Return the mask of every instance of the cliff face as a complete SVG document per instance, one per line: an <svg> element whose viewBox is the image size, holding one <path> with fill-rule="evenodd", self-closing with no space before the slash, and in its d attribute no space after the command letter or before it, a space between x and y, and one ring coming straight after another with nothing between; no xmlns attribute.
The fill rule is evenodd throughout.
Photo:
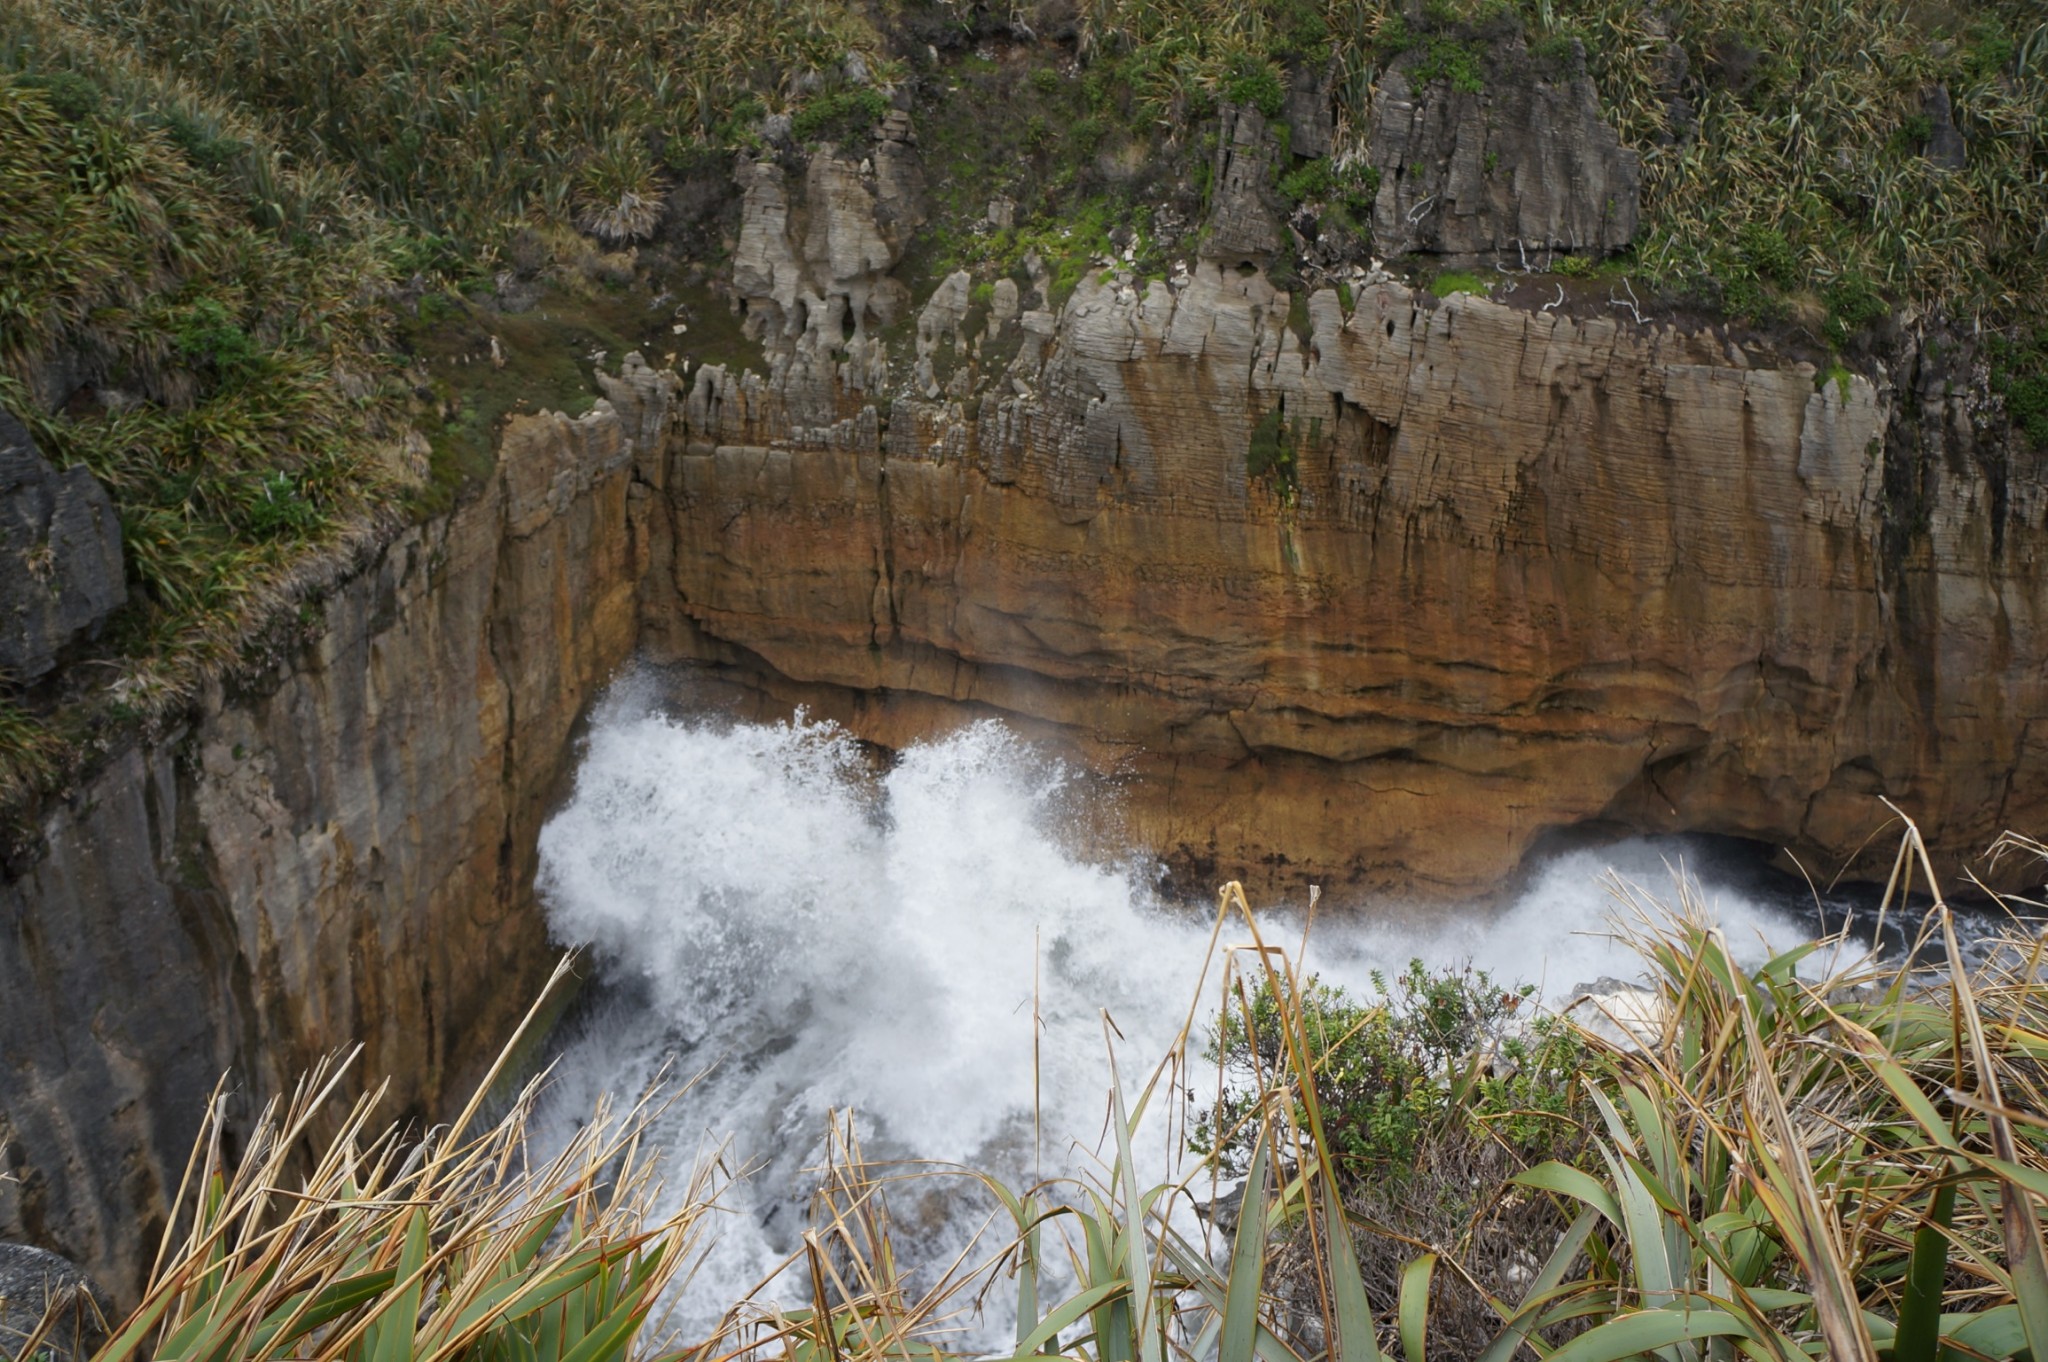
<svg viewBox="0 0 2048 1362"><path fill-rule="evenodd" d="M42 824L40 849L0 886L0 1174L0 1239L29 1239L61 1250L126 1299L145 1272L207 1095L225 1072L245 1119L322 1055L362 1041L361 1074L393 1077L391 1114L435 1115L466 1087L531 1001L553 955L530 899L535 840L581 707L632 647L640 559L625 516L638 428L605 407L577 421L554 415L517 418L505 433L500 474L467 506L402 534L332 593L284 663L211 696L188 728L119 757ZM617 384L635 417L631 384Z"/></svg>
<svg viewBox="0 0 2048 1362"><path fill-rule="evenodd" d="M868 156L820 151L799 177L768 163L743 166L733 281L765 371L699 368L687 387L631 357L592 416L516 418L491 483L459 511L401 534L332 593L283 663L211 696L187 728L122 755L42 823L37 849L0 879L0 1174L0 1235L57 1247L121 1293L137 1285L206 1093L230 1069L246 1105L352 1039L407 1113L438 1114L526 1007L550 953L530 893L536 836L586 700L630 651L739 664L766 691L809 700L886 745L993 711L1125 775L1129 834L1209 883L1222 875L1460 897L1496 887L1547 834L1583 825L1750 835L1831 870L1899 803L1953 868L2004 828L2048 821L2048 458L2006 433L1963 336L1900 344L1866 376L1827 375L1721 332L1655 324L1525 279L1442 301L1362 268L1337 288L1290 296L1242 260L1269 205L1238 170L1275 139L1241 114L1212 214L1211 257L1150 282L1098 263L1070 294L1042 264L979 293L961 272L917 300L897 275L922 192L910 127L889 117ZM1498 237L1570 206L1528 196L1475 201L1464 228Z"/></svg>
<svg viewBox="0 0 2048 1362"><path fill-rule="evenodd" d="M948 713L994 710L1063 731L1083 750L1130 773L1130 814L1142 839L1198 869L1441 893L1495 886L1546 833L1595 820L1623 829L1698 829L1760 838L1830 869L1851 857L1894 799L1952 859L2048 812L2048 468L2017 441L1979 437L1954 345L1945 368L1907 350L1896 373L1827 377L1708 332L1546 310L1533 283L1497 303L1465 295L1438 300L1360 271L1349 312L1333 289L1297 302L1254 273L1207 261L1165 283L1092 270L1063 310L961 316L950 280L926 308L913 380L888 398L872 341L811 329L775 345L767 375L700 370L664 476L667 513L644 637L672 654L757 656L784 679L846 692L845 716L881 742L899 741ZM775 247L782 226L750 214L742 250Z"/></svg>

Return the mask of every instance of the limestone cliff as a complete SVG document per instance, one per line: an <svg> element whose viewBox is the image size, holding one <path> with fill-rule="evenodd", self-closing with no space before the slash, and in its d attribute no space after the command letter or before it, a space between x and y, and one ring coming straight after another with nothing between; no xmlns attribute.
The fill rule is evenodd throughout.
<svg viewBox="0 0 2048 1362"><path fill-rule="evenodd" d="M2043 457L1971 409L1965 354L1937 366L1908 345L1871 376L1827 376L1725 334L1538 307L1540 290L1440 300L1360 271L1349 312L1332 289L1298 303L1254 272L1204 263L1165 282L1094 270L1055 316L1040 289L1011 320L920 327L916 372L893 389L872 348L830 365L812 336L773 347L768 375L699 370L669 462L644 638L669 655L755 656L786 682L840 690L840 713L886 744L970 709L1042 724L1126 773L1133 821L1144 841L1202 870L1452 894L1490 889L1549 833L1583 825L1737 833L1784 847L1830 870L1852 856L1895 799L1952 859L2048 814L2048 482ZM749 250L795 253L781 226L750 212L738 272L745 285Z"/></svg>
<svg viewBox="0 0 2048 1362"><path fill-rule="evenodd" d="M582 706L633 646L640 548L626 530L635 449L659 447L667 414L659 381L632 370L612 384L625 415L604 404L578 421L551 414L516 418L504 433L499 474L460 510L401 533L332 592L278 665L215 690L183 729L121 754L41 822L39 844L0 885L0 1176L0 1239L29 1239L64 1251L125 1299L140 1285L208 1093L225 1072L243 1119L322 1055L362 1041L362 1074L392 1077L393 1115L442 1116L530 1003L553 955L530 897L535 841Z"/></svg>

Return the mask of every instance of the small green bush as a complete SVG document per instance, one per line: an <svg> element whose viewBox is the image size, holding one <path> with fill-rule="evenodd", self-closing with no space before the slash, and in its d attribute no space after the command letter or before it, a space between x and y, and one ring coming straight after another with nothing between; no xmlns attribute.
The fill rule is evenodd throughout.
<svg viewBox="0 0 2048 1362"><path fill-rule="evenodd" d="M1328 57L1333 33L1322 5L1312 0L1279 0L1273 7L1271 22L1276 35L1272 55L1283 61L1318 62Z"/></svg>
<svg viewBox="0 0 2048 1362"><path fill-rule="evenodd" d="M286 471L276 470L256 480L255 490L244 506L242 520L249 533L260 538L297 537L312 533L321 527L325 518L316 504L307 498L297 481Z"/></svg>
<svg viewBox="0 0 2048 1362"><path fill-rule="evenodd" d="M1424 86L1440 80L1447 81L1455 91L1474 94L1483 93L1484 87L1484 56L1472 45L1453 37L1437 35L1427 38L1421 45L1422 55L1410 72L1416 86Z"/></svg>
<svg viewBox="0 0 2048 1362"><path fill-rule="evenodd" d="M1736 269L1720 282L1720 306L1729 316L1760 323L1775 322L1783 317L1786 310L1781 299L1752 274Z"/></svg>
<svg viewBox="0 0 2048 1362"><path fill-rule="evenodd" d="M866 88L846 88L823 93L813 98L792 117L791 134L800 142L849 142L863 140L888 111L888 99L878 91Z"/></svg>
<svg viewBox="0 0 2048 1362"><path fill-rule="evenodd" d="M1279 178L1276 189L1290 205L1318 202L1340 210L1358 227L1368 223L1381 180L1378 168L1354 163L1341 169L1336 168L1327 158L1317 158L1303 163Z"/></svg>
<svg viewBox="0 0 2048 1362"><path fill-rule="evenodd" d="M165 131L196 167L211 173L218 173L228 170L240 156L249 150L248 144L204 125L200 120L183 111L173 110L164 115L162 122Z"/></svg>
<svg viewBox="0 0 2048 1362"><path fill-rule="evenodd" d="M252 376L260 367L260 350L220 300L204 296L184 309L175 322L172 334L178 353L190 363L208 368L223 381L237 381Z"/></svg>
<svg viewBox="0 0 2048 1362"><path fill-rule="evenodd" d="M1295 204L1323 198L1331 189L1335 182L1330 163L1327 159L1319 158L1305 162L1278 179L1279 193L1288 201Z"/></svg>
<svg viewBox="0 0 2048 1362"><path fill-rule="evenodd" d="M1845 346L1851 339L1888 315L1891 307L1874 282L1858 272L1851 270L1842 273L1823 290L1823 300L1828 310L1826 328L1829 340L1839 348Z"/></svg>
<svg viewBox="0 0 2048 1362"><path fill-rule="evenodd" d="M84 77L69 71L31 74L20 77L19 82L23 87L38 91L54 112L68 123L79 123L96 116L101 111L102 95L98 87Z"/></svg>
<svg viewBox="0 0 2048 1362"><path fill-rule="evenodd" d="M1032 72L1030 80L1033 86L1039 93L1049 95L1057 92L1063 83L1059 73L1048 67L1040 67Z"/></svg>
<svg viewBox="0 0 2048 1362"><path fill-rule="evenodd" d="M2004 399L2009 420L2037 446L2048 449L2048 325L2013 340L1994 336L1987 347L1991 360L1991 387Z"/></svg>
<svg viewBox="0 0 2048 1362"><path fill-rule="evenodd" d="M1246 56L1238 60L1224 86L1227 98L1236 103L1253 107L1268 119L1277 118L1285 107L1285 89L1274 63Z"/></svg>
<svg viewBox="0 0 2048 1362"><path fill-rule="evenodd" d="M1392 980L1377 972L1372 976L1376 997L1364 1001L1310 977L1294 1000L1280 998L1270 977L1232 1000L1210 1033L1206 1055L1235 1087L1198 1120L1192 1142L1197 1152L1213 1155L1229 1173L1243 1172L1256 1131L1244 1126L1261 1079L1285 1072L1289 1064L1281 1020L1297 1010L1306 1031L1324 1128L1341 1173L1351 1180L1400 1178L1431 1131L1470 1122L1484 1126L1522 1152L1538 1156L1552 1151L1572 1130L1571 1081L1583 1057L1583 1042L1573 1028L1551 1017L1521 1030L1513 1020L1534 989L1501 986L1486 972L1468 968L1433 971L1417 959Z"/></svg>
<svg viewBox="0 0 2048 1362"><path fill-rule="evenodd" d="M1781 230L1754 223L1744 225L1738 235L1738 245L1743 261L1756 276L1781 288L1794 288L1800 281L1803 273L1797 253Z"/></svg>

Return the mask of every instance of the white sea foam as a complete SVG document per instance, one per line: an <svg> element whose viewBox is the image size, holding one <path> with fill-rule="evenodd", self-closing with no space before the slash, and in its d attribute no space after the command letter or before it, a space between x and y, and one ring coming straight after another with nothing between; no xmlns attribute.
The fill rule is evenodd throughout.
<svg viewBox="0 0 2048 1362"><path fill-rule="evenodd" d="M1113 1021L1127 1085L1167 1052L1193 1004L1210 943L1210 913L1161 902L1149 866L1096 864L1069 851L1091 810L1063 769L988 721L910 747L880 776L844 732L819 723L745 724L665 716L624 690L597 715L572 798L542 833L540 889L557 939L590 946L609 997L575 1029L539 1128L574 1119L605 1089L631 1095L671 1056L685 1074L717 1065L665 1118L659 1132L682 1160L721 1140L759 1169L736 1194L718 1247L681 1304L685 1323L707 1324L793 1245L810 1165L832 1110L856 1109L871 1153L974 1164L1021 1183L1076 1167L1101 1136L1108 1091L1104 1015ZM1606 932L1614 902L1602 881L1609 867L1653 889L1669 889L1668 849L1636 843L1567 855L1548 865L1506 912L1441 916L1422 929L1329 910L1316 925L1308 963L1327 980L1364 990L1370 973L1418 956L1436 965L1471 962L1503 979L1538 983L1549 997L1597 976L1635 973L1633 957ZM1796 942L1802 929L1761 905L1708 887L1704 899L1745 954ZM957 1206L954 1227L921 1238L935 1258L959 1249L966 1215Z"/></svg>

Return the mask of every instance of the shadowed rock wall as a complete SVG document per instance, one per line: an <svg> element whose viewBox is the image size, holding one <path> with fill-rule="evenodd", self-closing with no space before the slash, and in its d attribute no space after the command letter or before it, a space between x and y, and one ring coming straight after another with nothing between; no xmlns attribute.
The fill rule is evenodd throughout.
<svg viewBox="0 0 2048 1362"><path fill-rule="evenodd" d="M456 512L403 532L329 595L301 645L272 670L211 694L187 728L121 755L42 821L40 843L0 885L0 1175L0 1239L28 1239L64 1252L126 1300L139 1288L208 1094L225 1071L242 1118L326 1053L363 1041L360 1074L392 1079L390 1115L436 1116L462 1095L530 1002L554 955L530 896L537 833L581 708L633 646L640 553L625 514L638 430L603 406L579 421L553 415L517 418L504 435L498 476Z"/></svg>

